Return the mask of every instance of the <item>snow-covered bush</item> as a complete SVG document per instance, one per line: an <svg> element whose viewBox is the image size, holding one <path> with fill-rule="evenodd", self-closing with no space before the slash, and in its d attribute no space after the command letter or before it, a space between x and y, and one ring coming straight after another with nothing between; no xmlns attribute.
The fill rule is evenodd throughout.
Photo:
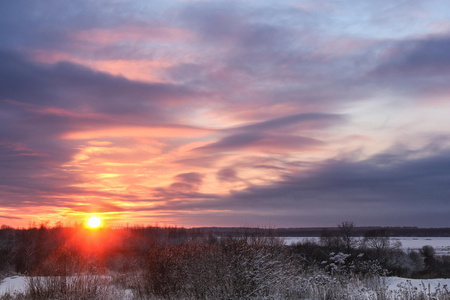
<svg viewBox="0 0 450 300"><path fill-rule="evenodd" d="M422 280L422 283L418 286L413 285L410 279L397 285L397 289L388 293L388 299L394 299L417 300L450 300L450 293L449 289L446 285L442 286L439 283L436 287L432 288L430 284L425 284Z"/></svg>
<svg viewBox="0 0 450 300"><path fill-rule="evenodd" d="M288 280L292 281L299 269L294 267L296 260L288 259L288 255L281 243L276 241L272 238L244 238L225 238L215 243L210 243L199 241L192 241L179 245L159 247L150 251L146 265L139 276L135 277L132 287L136 297L143 298L153 295L166 299L243 299L269 297L275 290L284 285L289 286Z"/></svg>
<svg viewBox="0 0 450 300"><path fill-rule="evenodd" d="M344 274L349 272L350 271L349 266L350 265L346 264L346 259L352 255L348 254L345 254L341 252L337 253L332 252L331 251L330 256L328 261L323 261L322 263L327 271L332 274Z"/></svg>
<svg viewBox="0 0 450 300"><path fill-rule="evenodd" d="M119 299L116 294L116 290L110 286L110 280L108 277L86 274L78 274L74 276L57 276L35 277L29 277L28 284L28 289L26 293L27 299L38 300L50 299L73 300L88 300L93 299L102 300Z"/></svg>

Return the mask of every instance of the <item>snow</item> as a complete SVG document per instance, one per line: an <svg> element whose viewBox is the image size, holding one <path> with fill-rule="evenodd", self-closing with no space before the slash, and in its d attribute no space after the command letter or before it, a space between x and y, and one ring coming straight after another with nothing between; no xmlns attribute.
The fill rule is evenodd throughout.
<svg viewBox="0 0 450 300"><path fill-rule="evenodd" d="M429 291L434 292L438 288L442 289L446 286L450 290L450 279L411 279L396 277L384 277L385 283L389 291L394 291L402 289L416 289L420 291Z"/></svg>
<svg viewBox="0 0 450 300"><path fill-rule="evenodd" d="M2 296L5 294L12 294L16 293L25 292L25 291L27 287L27 278L24 276L10 276L12 277L7 277L3 279L0 283L0 296Z"/></svg>
<svg viewBox="0 0 450 300"><path fill-rule="evenodd" d="M396 277L383 277L384 284L389 292L396 292L408 290L413 290L422 291L426 293L429 291L434 292L438 289L442 290L446 288L450 290L450 279L411 279ZM25 292L27 285L27 277L23 276L11 276L3 279L0 283L0 297L7 293L12 294L16 293ZM132 292L127 289L123 295L123 299L132 299Z"/></svg>
<svg viewBox="0 0 450 300"><path fill-rule="evenodd" d="M433 247L438 255L450 255L450 237L394 237L390 239L394 242L397 241L401 242L403 249L408 250L408 249L415 250L421 249L424 245L429 245Z"/></svg>
<svg viewBox="0 0 450 300"><path fill-rule="evenodd" d="M28 276L10 276L12 277L7 277L0 281L0 298L6 294L14 295L20 293L25 293L28 287ZM112 294L118 296L113 299L119 299L126 300L133 299L133 295L132 291L128 289L122 290L116 288L116 289L111 290Z"/></svg>
<svg viewBox="0 0 450 300"><path fill-rule="evenodd" d="M435 250L437 255L450 255L450 237L391 237L391 243L400 242L402 246L400 247L405 250L420 250L423 246L428 245L432 246ZM284 240L285 244L290 245L299 242L303 242L308 240L317 242L321 239L318 237L285 237Z"/></svg>

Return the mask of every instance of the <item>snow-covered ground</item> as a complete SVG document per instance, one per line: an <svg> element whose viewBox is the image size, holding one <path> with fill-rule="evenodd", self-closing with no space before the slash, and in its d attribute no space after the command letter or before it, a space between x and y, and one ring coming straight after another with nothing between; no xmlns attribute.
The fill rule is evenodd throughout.
<svg viewBox="0 0 450 300"><path fill-rule="evenodd" d="M393 237L391 241L397 241L401 242L403 249L408 250L408 249L415 250L419 249L426 245L430 245L436 250L436 254L441 255L450 255L450 237Z"/></svg>
<svg viewBox="0 0 450 300"><path fill-rule="evenodd" d="M448 299L449 292L450 288L450 279L429 279L425 280L417 279L408 279L396 277L386 277L384 282L387 288L387 295L388 299Z"/></svg>
<svg viewBox="0 0 450 300"><path fill-rule="evenodd" d="M386 287L387 285L388 291L395 293L399 293L406 290L414 290L421 291L426 293L429 291L434 292L438 289L442 290L446 289L450 289L450 279L429 279L425 280L419 279L409 279L397 277L384 277L384 283ZM27 278L24 276L11 276L3 279L0 283L0 297L5 294L9 293L10 294L25 292L27 285ZM124 295L124 299L131 299L131 292L127 291Z"/></svg>
<svg viewBox="0 0 450 300"><path fill-rule="evenodd" d="M5 294L14 294L15 292L19 293L25 291L27 287L27 280L25 276L10 276L12 277L7 277L3 279L0 283L0 296L4 295Z"/></svg>
<svg viewBox="0 0 450 300"><path fill-rule="evenodd" d="M397 277L385 277L385 283L390 291L398 290L401 288L405 288L409 287L411 288L415 288L420 291L430 289L432 292L436 290L437 287L442 289L445 285L450 290L450 279L409 279Z"/></svg>
<svg viewBox="0 0 450 300"><path fill-rule="evenodd" d="M28 288L29 280L26 276L11 276L7 277L0 281L0 297L6 294L12 295L26 292ZM133 299L133 295L131 290L122 290L116 287L109 291L114 297L113 299L117 299L126 300ZM42 279L46 277L40 277ZM103 277L106 278L108 277Z"/></svg>
<svg viewBox="0 0 450 300"><path fill-rule="evenodd" d="M433 247L438 255L450 255L450 237L395 237L391 238L391 242L400 242L404 250L417 250L421 249L424 245L429 245ZM282 239L284 239L285 243L289 245L294 243L303 241L308 240L319 241L319 237L286 237Z"/></svg>

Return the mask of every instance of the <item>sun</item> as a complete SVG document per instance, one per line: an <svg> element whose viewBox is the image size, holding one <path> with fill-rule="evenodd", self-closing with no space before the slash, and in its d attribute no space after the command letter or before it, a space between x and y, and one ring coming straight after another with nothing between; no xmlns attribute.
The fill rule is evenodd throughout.
<svg viewBox="0 0 450 300"><path fill-rule="evenodd" d="M90 217L87 223L90 228L96 228L100 226L101 225L101 221L100 218L99 218L95 216L91 217Z"/></svg>

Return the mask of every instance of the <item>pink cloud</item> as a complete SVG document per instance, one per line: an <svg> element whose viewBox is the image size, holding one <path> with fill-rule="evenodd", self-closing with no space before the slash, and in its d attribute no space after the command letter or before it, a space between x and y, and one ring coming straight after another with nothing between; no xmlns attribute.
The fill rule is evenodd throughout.
<svg viewBox="0 0 450 300"><path fill-rule="evenodd" d="M43 51L39 50L30 51L30 57L36 62L52 64L63 61L74 63L86 66L94 70L111 74L117 76L122 76L128 79L147 82L158 82L162 83L167 81L162 75L164 70L173 65L174 61L164 60L137 59L124 57L115 59L101 60L103 59L88 59L84 57L80 57L76 52L73 53L48 50Z"/></svg>
<svg viewBox="0 0 450 300"><path fill-rule="evenodd" d="M198 137L206 135L214 131L213 130L186 126L158 126L154 127L150 126L122 126L118 127L112 127L104 129L99 129L80 131L75 131L64 133L61 138L72 140L81 139L92 139L110 137L156 137L163 138L186 137Z"/></svg>

